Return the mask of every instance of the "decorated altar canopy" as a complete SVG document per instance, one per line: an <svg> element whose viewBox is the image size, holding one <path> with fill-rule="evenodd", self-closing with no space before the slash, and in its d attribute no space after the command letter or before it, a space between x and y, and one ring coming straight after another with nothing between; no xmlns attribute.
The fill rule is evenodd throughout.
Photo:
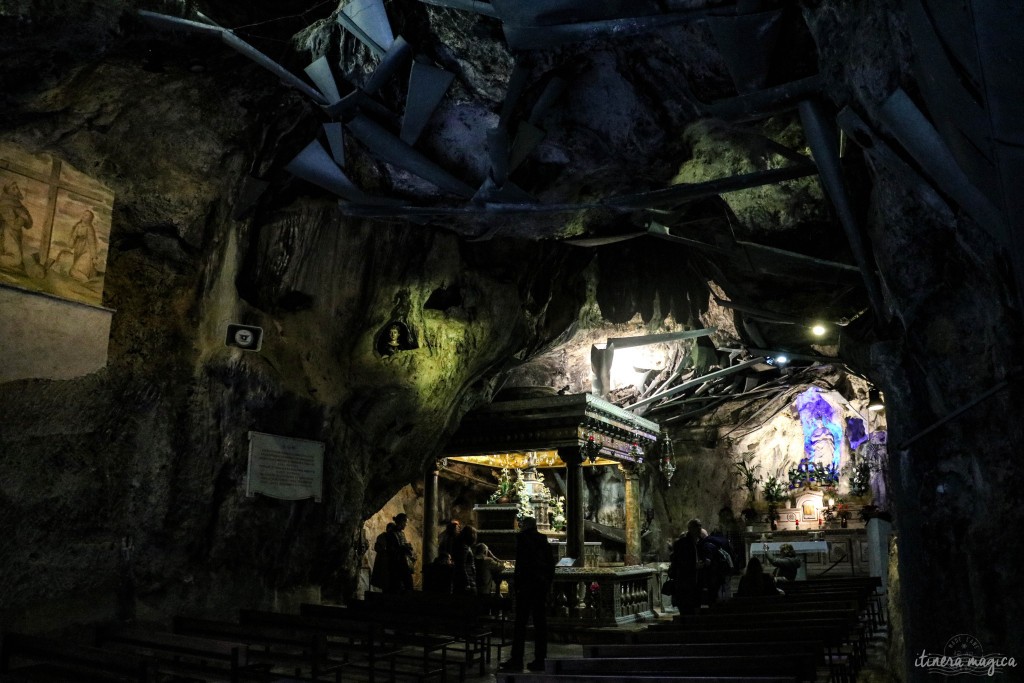
<svg viewBox="0 0 1024 683"><path fill-rule="evenodd" d="M582 558L584 543L584 516L582 466L618 465L625 475L626 564L640 564L639 470L657 443L660 428L656 423L633 414L591 394L573 394L495 402L467 414L444 451L445 458L474 465L499 468L566 467L566 553L568 557Z"/></svg>

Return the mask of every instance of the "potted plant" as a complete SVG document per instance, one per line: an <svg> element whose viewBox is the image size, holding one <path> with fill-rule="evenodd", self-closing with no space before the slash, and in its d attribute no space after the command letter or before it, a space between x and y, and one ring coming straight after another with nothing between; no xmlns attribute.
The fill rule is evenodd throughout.
<svg viewBox="0 0 1024 683"><path fill-rule="evenodd" d="M745 523L747 532L751 532L754 530L753 525L758 521L759 513L753 505L743 508L740 513Z"/></svg>
<svg viewBox="0 0 1024 683"><path fill-rule="evenodd" d="M777 477L773 475L764 483L763 490L764 499L768 506L768 517L772 530L776 530L778 517L777 511L778 505L788 498L788 494L784 488L782 483Z"/></svg>
<svg viewBox="0 0 1024 683"><path fill-rule="evenodd" d="M747 503L740 513L746 523L747 531L753 531L753 524L759 519L759 514L755 506L755 502L757 489L762 480L758 473L760 466L751 464L756 454L752 451L748 451L738 461L733 463L734 468L740 477L740 490L747 490Z"/></svg>
<svg viewBox="0 0 1024 683"><path fill-rule="evenodd" d="M840 498L834 504L823 509L822 516L825 522L833 527L837 520L842 528L847 528L850 515L850 509L844 498Z"/></svg>
<svg viewBox="0 0 1024 683"><path fill-rule="evenodd" d="M501 469L498 479L497 489L488 498L487 503L496 504L509 504L515 501L517 492L517 483L521 481L521 477L517 476L514 480L509 468L505 467Z"/></svg>

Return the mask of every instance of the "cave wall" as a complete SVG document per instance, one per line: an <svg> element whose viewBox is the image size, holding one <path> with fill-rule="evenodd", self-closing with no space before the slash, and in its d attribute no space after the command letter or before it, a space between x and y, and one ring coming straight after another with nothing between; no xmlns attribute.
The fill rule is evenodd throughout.
<svg viewBox="0 0 1024 683"><path fill-rule="evenodd" d="M899 610L902 616L901 674L905 680L927 680L930 674L913 663L922 652L941 654L953 635L967 633L978 639L984 651L1019 656L1024 626L1016 616L1024 606L1024 594L1015 588L1017 568L1024 559L1024 549L1007 535L1006 520L1017 518L1024 468L1016 453L1023 433L1020 422L1009 418L1022 398L1015 372L1021 352L1021 292L1015 291L1005 258L984 229L939 192L906 157L868 144L864 152L873 175L864 218L885 295L886 316L876 342L857 344L857 333L847 336L843 355L859 363L886 395L891 492L899 541ZM908 3L883 2L869 10L854 3L826 2L807 14L829 82L829 95L837 104L851 106L875 122L882 99L898 85L915 95L929 74L927 64L914 73L915 48L903 12ZM972 19L970 11L958 16L964 27Z"/></svg>
<svg viewBox="0 0 1024 683"><path fill-rule="evenodd" d="M385 504L401 487L418 480L463 412L488 395L507 358L528 355L570 326L586 290L579 274L589 256L557 245L497 240L470 246L439 230L346 220L302 187L290 186L274 208L240 217L236 202L253 150L268 133L258 111L278 87L244 59L212 50L198 70L166 58L154 69L143 44L132 44L113 13L84 51L69 51L80 42L43 20L33 29L50 40L52 62L6 48L3 137L12 144L65 159L112 187L115 201L103 304L115 310L106 369L68 381L22 380L1 384L0 533L12 540L0 550L0 610L6 627L50 631L81 623L118 619L164 622L175 613L226 614L240 606L284 607L304 598L348 595L356 587L364 519L390 511ZM244 496L249 430L323 441L326 445L323 503ZM258 354L223 345L227 321L262 326L265 336ZM386 358L378 353L378 334L395 319L410 330L410 347ZM25 76L29 58L39 63L34 79Z"/></svg>

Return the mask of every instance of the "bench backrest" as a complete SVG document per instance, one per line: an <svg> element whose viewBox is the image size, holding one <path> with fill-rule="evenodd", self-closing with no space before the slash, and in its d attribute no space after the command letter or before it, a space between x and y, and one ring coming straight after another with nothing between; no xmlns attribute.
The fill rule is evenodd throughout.
<svg viewBox="0 0 1024 683"><path fill-rule="evenodd" d="M520 674L510 673L498 673L496 677L496 683L616 683L627 679L631 683L795 683L795 677L779 676L694 676L663 674L609 675L610 676L596 675L548 674L540 673Z"/></svg>
<svg viewBox="0 0 1024 683"><path fill-rule="evenodd" d="M246 665L248 648L244 643L212 639L165 632L150 631L143 629L123 627L100 629L97 634L97 644L111 642L128 644L176 654L200 657L206 659L226 661L238 666Z"/></svg>
<svg viewBox="0 0 1024 683"><path fill-rule="evenodd" d="M0 642L0 672L9 672L12 661L20 659L44 663L62 664L85 667L143 683L152 679L151 665L141 658L129 655L38 636L15 633L5 633Z"/></svg>
<svg viewBox="0 0 1024 683"><path fill-rule="evenodd" d="M208 636L220 639L229 639L248 644L279 645L304 648L314 653L323 653L326 648L326 641L322 634L299 634L289 633L286 629L253 624L239 624L214 620L176 616L173 621L173 629L175 633Z"/></svg>
<svg viewBox="0 0 1024 683"><path fill-rule="evenodd" d="M673 643L651 644L602 644L584 645L583 650L584 657L593 658L639 658L682 656L718 656L733 655L792 654L796 656L809 656L819 661L824 655L824 647L820 641L803 641L775 640L777 641L730 643Z"/></svg>
<svg viewBox="0 0 1024 683"><path fill-rule="evenodd" d="M834 622L826 624L787 626L784 630L779 628L738 628L732 629L650 630L622 633L624 642L637 643L732 643L755 642L775 642L781 637L797 641L818 640L826 647L834 647L845 642L849 625Z"/></svg>
<svg viewBox="0 0 1024 683"><path fill-rule="evenodd" d="M548 659L546 663L547 671L554 673L610 675L664 673L695 675L754 675L759 674L792 676L802 681L815 681L818 660L808 655L800 657L790 654L742 655L665 657L636 659L630 657L616 658Z"/></svg>
<svg viewBox="0 0 1024 683"><path fill-rule="evenodd" d="M601 675L580 675L532 673L528 674L500 673L496 675L496 683L616 683L627 679L631 683L795 683L795 677L777 676L695 676L660 674L644 674L628 675L618 674L605 676Z"/></svg>
<svg viewBox="0 0 1024 683"><path fill-rule="evenodd" d="M669 624L659 625L658 630L705 628L726 628L786 626L796 624L812 624L828 621L838 621L848 624L855 624L858 619L858 612L854 610L837 611L833 610L821 611L719 613L695 615L686 615L678 617Z"/></svg>

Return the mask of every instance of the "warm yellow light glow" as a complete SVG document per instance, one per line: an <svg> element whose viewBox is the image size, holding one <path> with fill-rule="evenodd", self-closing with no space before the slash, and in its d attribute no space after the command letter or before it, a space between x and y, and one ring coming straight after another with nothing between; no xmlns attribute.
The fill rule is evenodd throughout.
<svg viewBox="0 0 1024 683"><path fill-rule="evenodd" d="M539 468L562 468L566 465L558 456L556 450L540 450L536 451L521 451L501 453L459 456L447 456L448 461L456 461L478 466L500 469L506 467L513 469L525 469L532 466ZM615 461L602 458L598 458L594 465L609 465L616 464ZM583 466L590 466L591 462L584 458Z"/></svg>
<svg viewBox="0 0 1024 683"><path fill-rule="evenodd" d="M815 324L811 329L812 333L816 336L824 336L827 331L826 327L821 324Z"/></svg>

